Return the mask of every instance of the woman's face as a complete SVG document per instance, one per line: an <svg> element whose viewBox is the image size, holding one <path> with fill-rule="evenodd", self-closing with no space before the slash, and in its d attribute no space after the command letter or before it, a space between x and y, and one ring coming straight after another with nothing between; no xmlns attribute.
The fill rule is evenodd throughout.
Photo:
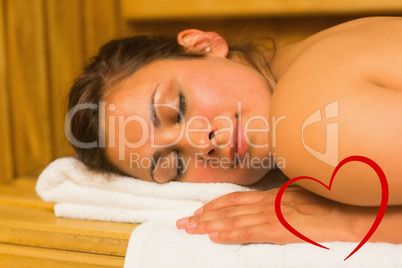
<svg viewBox="0 0 402 268"><path fill-rule="evenodd" d="M106 153L109 160L122 171L139 179L161 183L172 181L193 182L223 182L247 185L255 183L267 173L273 163L269 157L268 132L268 119L271 94L266 79L254 69L223 57L208 56L203 58L161 60L147 65L122 82L115 91L107 97L105 102L106 118L104 122L106 134Z"/></svg>

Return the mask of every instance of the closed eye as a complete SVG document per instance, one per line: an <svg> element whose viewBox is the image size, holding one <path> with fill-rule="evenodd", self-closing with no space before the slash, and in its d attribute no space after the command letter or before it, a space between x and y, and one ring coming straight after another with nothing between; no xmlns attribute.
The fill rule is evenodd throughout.
<svg viewBox="0 0 402 268"><path fill-rule="evenodd" d="M187 102L185 97L184 94L180 93L179 94L179 109L177 122L180 124L186 113L187 107Z"/></svg>
<svg viewBox="0 0 402 268"><path fill-rule="evenodd" d="M178 178L175 180L178 180L181 176L183 173L183 159L180 157L179 152L178 150L176 155L177 161L176 160L177 165L177 174L176 178Z"/></svg>
<svg viewBox="0 0 402 268"><path fill-rule="evenodd" d="M180 92L179 95L179 109L177 122L180 123L182 123L182 121L186 113L187 107L187 102L185 97L183 93ZM183 160L180 156L180 152L177 149L176 156L177 174L174 180L179 180L181 176L183 173Z"/></svg>

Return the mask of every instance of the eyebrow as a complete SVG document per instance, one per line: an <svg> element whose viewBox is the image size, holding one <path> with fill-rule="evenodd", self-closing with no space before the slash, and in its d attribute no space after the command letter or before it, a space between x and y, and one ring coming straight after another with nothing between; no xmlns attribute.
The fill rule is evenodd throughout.
<svg viewBox="0 0 402 268"><path fill-rule="evenodd" d="M154 127L159 128L159 127L161 123L159 118L155 110L155 97L159 84L155 87L155 88L151 96L150 107L150 119Z"/></svg>
<svg viewBox="0 0 402 268"><path fill-rule="evenodd" d="M153 153L151 164L150 175L151 179L157 183L159 183L159 182L155 180L153 175L156 167L156 163L158 162L160 157L161 157L161 152L157 151Z"/></svg>

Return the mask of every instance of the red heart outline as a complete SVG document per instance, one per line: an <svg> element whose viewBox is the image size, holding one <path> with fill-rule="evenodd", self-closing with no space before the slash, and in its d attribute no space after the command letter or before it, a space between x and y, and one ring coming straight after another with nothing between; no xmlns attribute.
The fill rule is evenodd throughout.
<svg viewBox="0 0 402 268"><path fill-rule="evenodd" d="M385 213L387 206L388 202L389 192L388 185L386 177L384 173L378 164L372 160L366 157L355 155L357 156L350 156L342 160L336 167L333 172L328 186L322 182L314 178L307 176L302 176L296 177L290 180L283 185L278 192L275 201L275 211L278 218L282 225L289 231L296 236L313 245L324 248L329 250L330 249L310 239L303 235L295 229L287 222L283 216L281 209L281 203L282 197L286 189L293 183L299 180L306 179L312 180L319 183L325 187L330 191L334 179L336 174L342 166L349 162L355 161L364 163L370 166L376 172L381 184L382 196L379 211L373 224L366 235L353 251L343 260L345 261L361 248L368 240L374 233L379 225Z"/></svg>

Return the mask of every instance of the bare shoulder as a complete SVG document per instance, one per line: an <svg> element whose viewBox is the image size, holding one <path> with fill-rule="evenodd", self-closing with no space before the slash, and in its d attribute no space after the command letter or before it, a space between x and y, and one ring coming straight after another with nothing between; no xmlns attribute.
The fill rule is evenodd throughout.
<svg viewBox="0 0 402 268"><path fill-rule="evenodd" d="M387 17L362 19L331 28L325 34L313 36L314 41L295 59L281 78L274 93L271 108L271 142L272 150L277 158L282 157L287 162L283 172L290 177L305 175L314 177L324 182L328 182L336 164L345 157L352 155L361 155L372 159L383 169L389 182L390 192L390 204L402 204L402 170L399 166L402 162L402 90L402 36L397 33L402 31L402 18ZM334 200L359 205L375 205L379 203L381 192L379 181L374 171L364 163L351 163L341 170L337 176L333 190L329 192L319 185L306 181L300 183L303 187Z"/></svg>
<svg viewBox="0 0 402 268"><path fill-rule="evenodd" d="M381 31L380 35L386 35L390 33L398 33L402 27L402 17L366 17L346 22L332 27L311 36L316 41L322 38L325 38L331 35L336 34L355 33L364 34L369 32L374 35L378 34L377 30ZM398 38L400 35L394 37Z"/></svg>

